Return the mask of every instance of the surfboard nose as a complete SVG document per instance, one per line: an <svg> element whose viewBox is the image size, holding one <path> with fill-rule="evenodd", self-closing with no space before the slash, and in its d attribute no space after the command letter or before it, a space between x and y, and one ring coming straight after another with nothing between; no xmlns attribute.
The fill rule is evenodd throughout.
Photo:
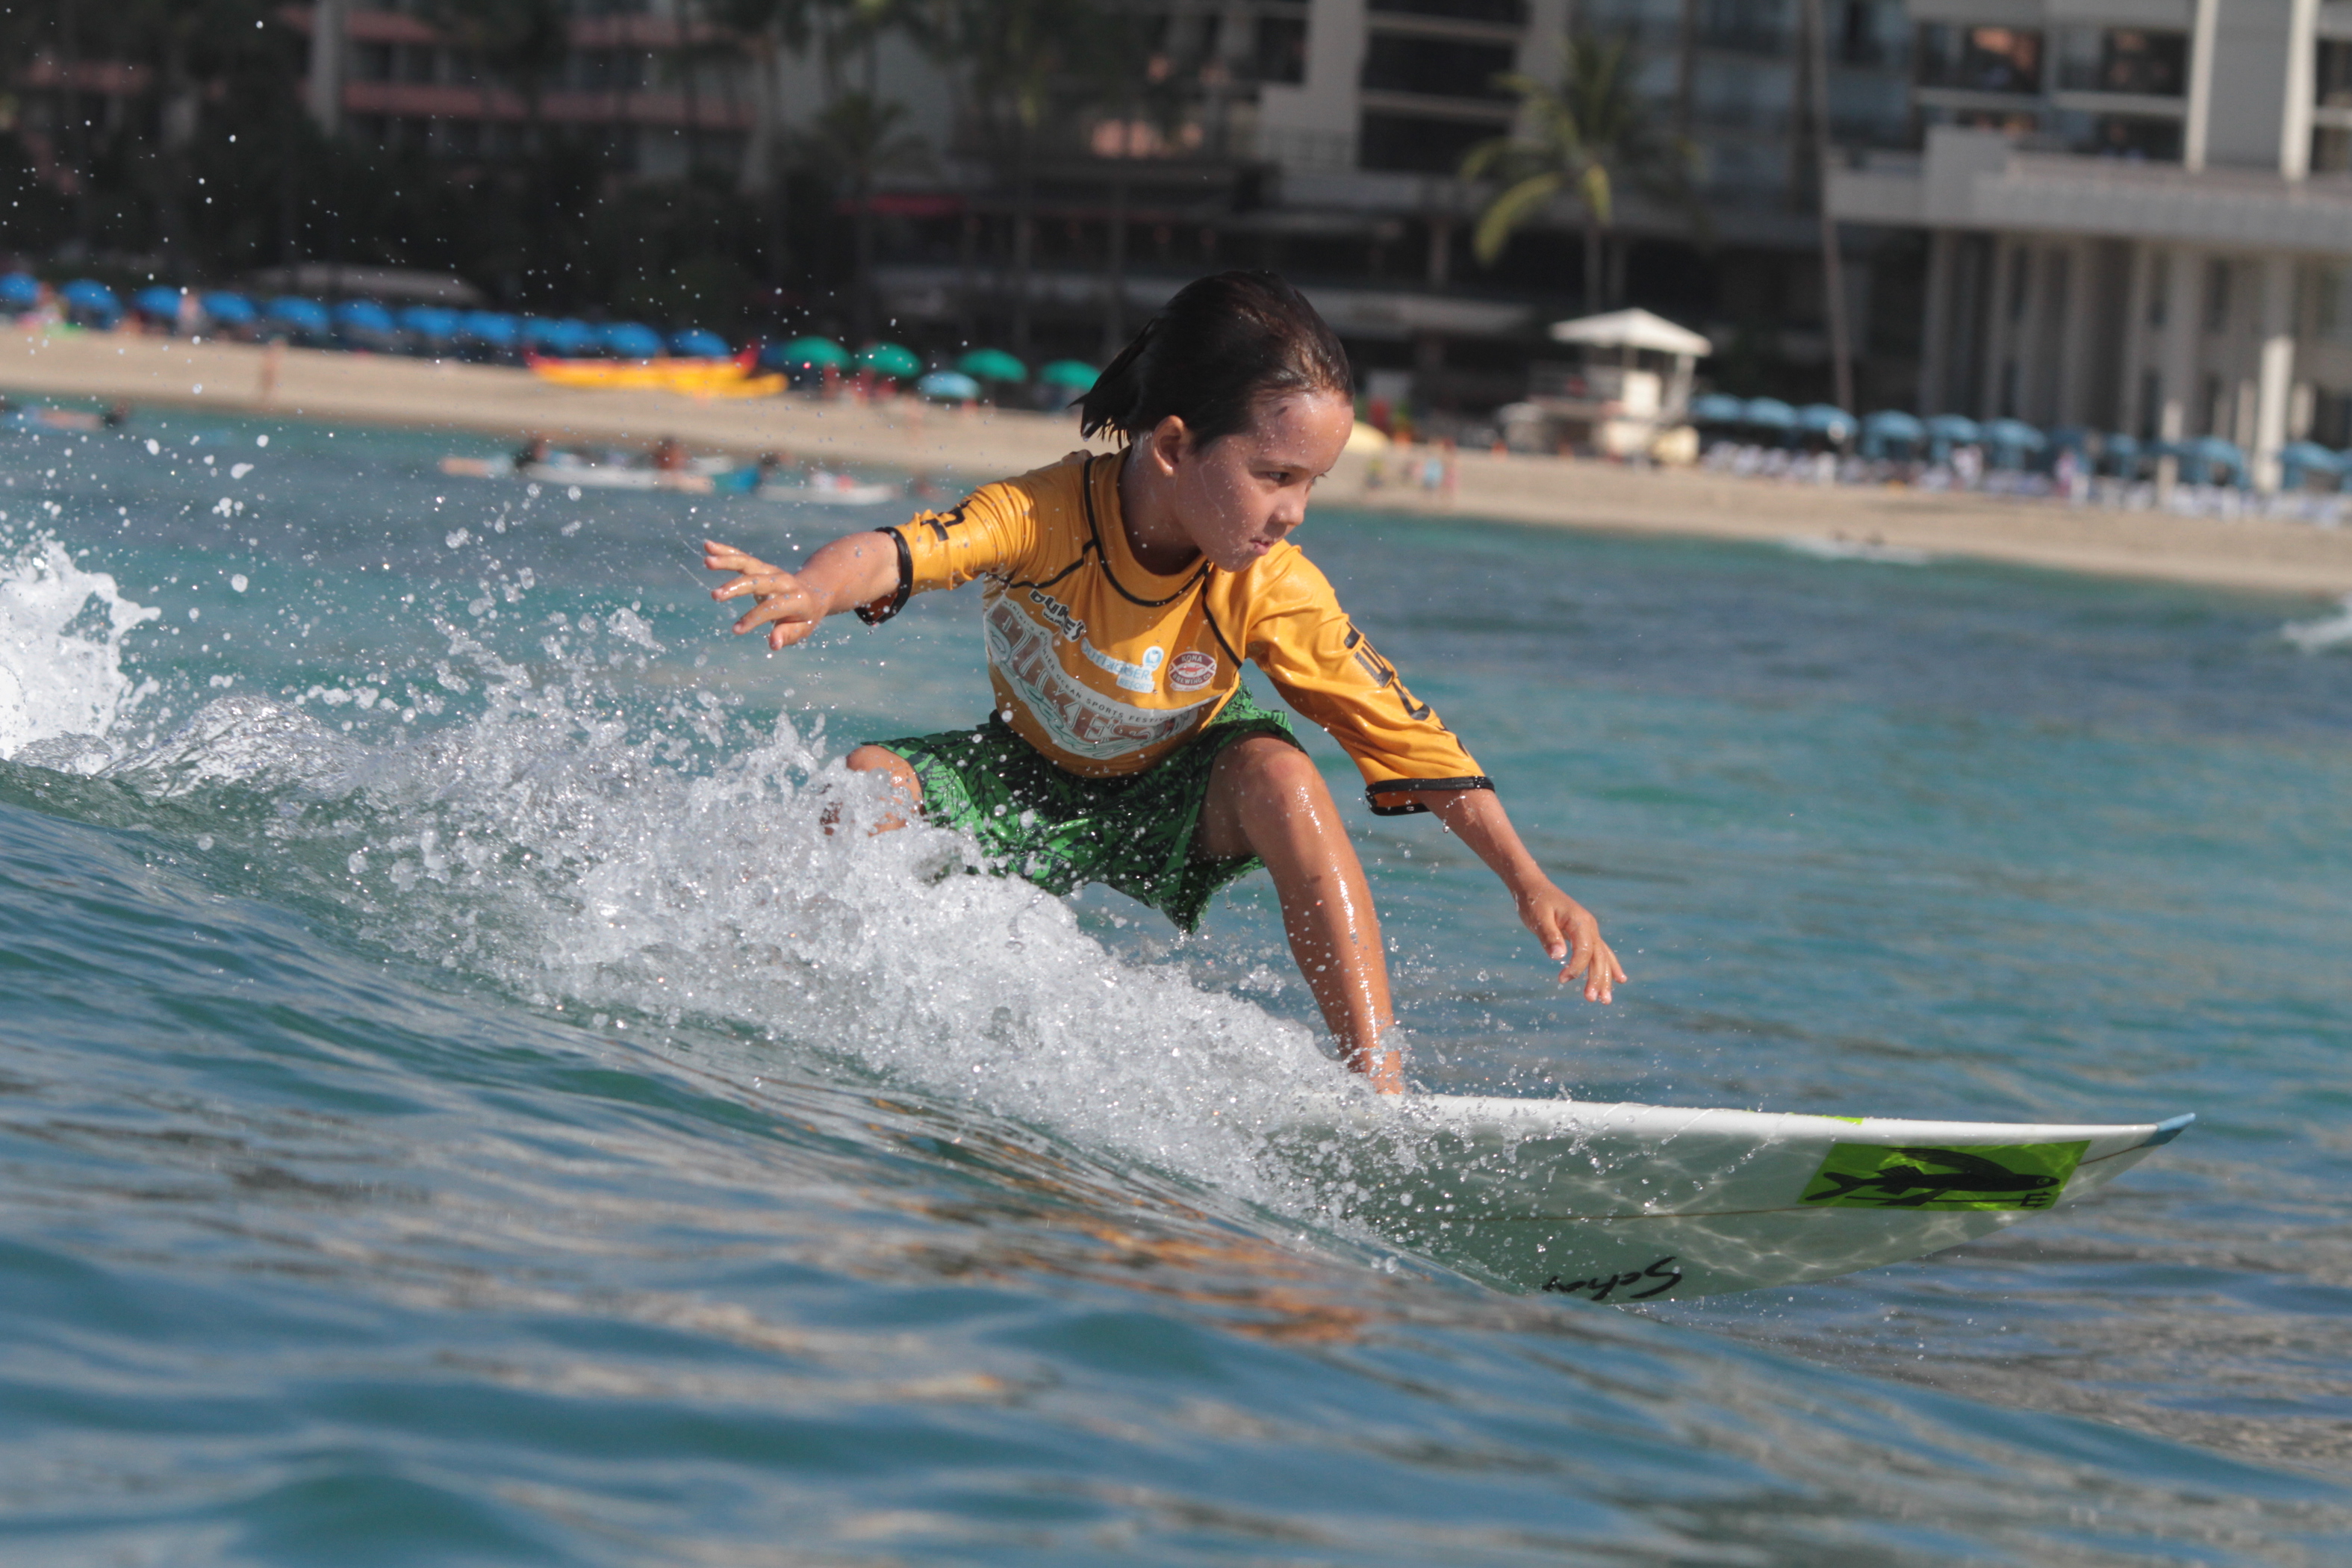
<svg viewBox="0 0 2352 1568"><path fill-rule="evenodd" d="M2194 1113L2186 1113L2158 1123L2142 1147L2154 1147L2172 1142L2197 1119Z"/></svg>

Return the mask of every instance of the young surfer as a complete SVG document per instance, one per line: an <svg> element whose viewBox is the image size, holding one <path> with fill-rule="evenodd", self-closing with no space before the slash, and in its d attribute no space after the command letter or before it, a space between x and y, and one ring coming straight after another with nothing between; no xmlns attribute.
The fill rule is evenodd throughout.
<svg viewBox="0 0 2352 1568"><path fill-rule="evenodd" d="M712 541L705 564L733 574L713 596L756 600L732 628L785 648L844 609L878 625L917 593L985 581L983 616L995 710L980 726L861 745L845 759L851 769L879 773L929 821L971 834L992 858L1054 893L1102 881L1195 929L1213 892L1263 863L1272 874L1290 948L1348 1064L1390 1093L1403 1087L1383 949L1365 877L1327 785L1281 717L1258 708L1242 684L1242 661L1255 662L1288 704L1328 731L1362 771L1376 815L1433 812L1503 879L1523 921L1590 1000L1606 1003L1625 974L1585 908L1553 885L1521 844L1487 776L1344 614L1325 578L1287 539L1352 429L1352 379L1343 348L1304 297L1272 273L1234 271L1201 279L1182 289L1108 366L1081 404L1083 434L1111 433L1125 447L983 487L953 509L828 543L792 573Z"/></svg>

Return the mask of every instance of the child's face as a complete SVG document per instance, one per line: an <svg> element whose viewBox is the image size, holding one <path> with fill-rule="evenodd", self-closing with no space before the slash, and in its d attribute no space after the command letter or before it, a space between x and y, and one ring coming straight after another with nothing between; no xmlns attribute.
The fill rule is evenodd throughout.
<svg viewBox="0 0 2352 1568"><path fill-rule="evenodd" d="M1203 447L1182 437L1171 464L1176 517L1196 550L1223 571L1244 571L1301 523L1313 484L1337 462L1353 426L1352 404L1336 394L1292 394L1264 403L1252 424Z"/></svg>

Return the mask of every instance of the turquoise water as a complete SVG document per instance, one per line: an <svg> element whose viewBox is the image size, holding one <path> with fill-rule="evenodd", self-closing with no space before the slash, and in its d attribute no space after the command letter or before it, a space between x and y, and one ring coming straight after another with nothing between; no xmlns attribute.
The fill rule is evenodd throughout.
<svg viewBox="0 0 2352 1568"><path fill-rule="evenodd" d="M1562 998L1487 875L1423 819L1354 819L1389 923L1421 1081L1448 1090L2009 1120L2200 1120L2191 1134L2092 1200L1934 1259L1801 1289L1632 1310L1500 1295L1384 1241L1263 1152L1257 1120L1331 1079L1260 877L1219 906L1197 941L1098 889L1066 903L953 868L961 852L936 834L823 835L820 809L870 810L830 763L860 736L966 722L985 700L973 603L941 597L780 658L722 636L689 546L707 529L781 554L874 517L745 501L549 491L438 477L435 437L170 418L104 437L12 437L0 463L0 1558L13 1563L1165 1563L1820 1564L2337 1563L2352 1552L2352 650L2321 605L2009 572L1318 512L1301 542L1500 784L1538 855L1601 914L1635 978L1607 1013Z"/></svg>

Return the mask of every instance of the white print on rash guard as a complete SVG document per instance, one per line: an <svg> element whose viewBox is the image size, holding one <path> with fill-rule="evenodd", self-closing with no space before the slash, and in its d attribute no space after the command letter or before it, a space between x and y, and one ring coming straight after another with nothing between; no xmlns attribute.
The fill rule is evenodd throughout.
<svg viewBox="0 0 2352 1568"><path fill-rule="evenodd" d="M989 658L1055 744L1070 753L1097 761L1114 758L1181 736L1203 722L1220 701L1222 694L1180 709L1141 709L1113 700L1075 681L1059 663L1049 634L1013 605L1000 599L987 607L983 618ZM1159 660L1147 658L1147 664L1126 666L1145 677L1142 689L1151 689L1147 669L1156 668ZM1105 661L1081 645L1094 663ZM1133 689L1122 676L1121 688Z"/></svg>

